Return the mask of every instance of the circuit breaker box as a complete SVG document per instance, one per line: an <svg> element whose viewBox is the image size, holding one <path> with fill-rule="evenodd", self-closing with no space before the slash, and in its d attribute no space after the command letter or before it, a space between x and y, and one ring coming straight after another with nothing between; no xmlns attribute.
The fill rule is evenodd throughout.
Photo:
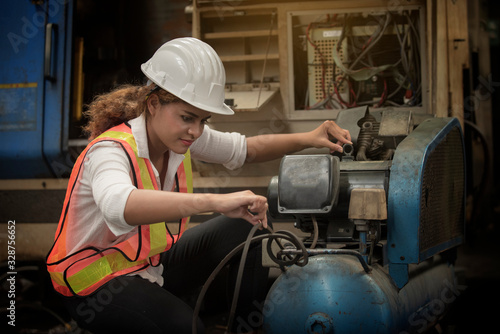
<svg viewBox="0 0 500 334"><path fill-rule="evenodd" d="M305 32L307 51L308 82L305 103L306 109L323 109L327 108L340 109L362 105L368 105L378 107L416 107L422 105L422 35L422 26L419 9L409 9L400 13L392 12L363 11L321 15L316 20L309 23Z"/></svg>

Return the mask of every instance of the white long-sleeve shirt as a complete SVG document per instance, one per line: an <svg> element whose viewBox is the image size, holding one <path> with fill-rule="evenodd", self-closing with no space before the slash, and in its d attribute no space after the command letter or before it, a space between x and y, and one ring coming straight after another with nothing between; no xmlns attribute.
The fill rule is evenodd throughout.
<svg viewBox="0 0 500 334"><path fill-rule="evenodd" d="M88 152L82 164L81 175L73 191L71 202L71 209L68 213L70 219L73 223L67 232L67 250L69 254L85 247L93 246L100 249L110 247L126 239L131 235L137 233L137 227L127 224L124 217L124 211L127 200L132 190L136 189L132 182L130 165L127 155L118 143L103 141L95 144ZM238 133L225 133L217 131L205 126L203 133L190 147L192 158L212 163L219 163L230 169L236 169L243 165L247 153L245 136ZM149 153L145 117L142 115L129 122L137 145L139 157L149 159ZM171 151L169 157L168 166L162 190L169 191L173 188L177 170L185 156ZM149 267L145 270L136 274L151 281L163 285L162 271L164 267L160 266L156 267ZM152 164L157 183L160 184L160 175Z"/></svg>

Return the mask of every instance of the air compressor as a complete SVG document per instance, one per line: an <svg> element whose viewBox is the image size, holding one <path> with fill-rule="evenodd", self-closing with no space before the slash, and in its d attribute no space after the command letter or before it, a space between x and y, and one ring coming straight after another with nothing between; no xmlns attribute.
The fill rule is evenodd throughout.
<svg viewBox="0 0 500 334"><path fill-rule="evenodd" d="M269 211L277 219L293 219L295 227L312 235L304 241L309 258L306 265L282 266L282 272L269 290L262 312L264 333L421 333L434 326L445 313L460 293L455 271L456 249L464 240L465 202L465 161L462 129L457 119L429 117L415 126L413 112L397 110L372 111L365 107L340 111L336 124L350 131L353 145L344 147L344 153L339 156L325 154L305 155L288 155L282 159L278 175L272 178L268 189ZM280 248L270 244L269 249L276 249L276 256L285 258L301 251L286 244Z"/></svg>

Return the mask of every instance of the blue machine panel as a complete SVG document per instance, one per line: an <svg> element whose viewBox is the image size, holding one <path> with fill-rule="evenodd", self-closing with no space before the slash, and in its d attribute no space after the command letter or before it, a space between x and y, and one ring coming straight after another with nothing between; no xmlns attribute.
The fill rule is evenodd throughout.
<svg viewBox="0 0 500 334"><path fill-rule="evenodd" d="M29 1L10 1L1 3L0 20L0 50L0 133L0 178L19 178L50 177L55 175L52 170L52 163L67 151L71 63L71 44L72 28L71 24L73 1L50 0L36 3Z"/></svg>
<svg viewBox="0 0 500 334"><path fill-rule="evenodd" d="M19 87L7 88L0 89L0 116L0 131L4 132L15 131L36 131L37 123L36 105L38 88L36 82Z"/></svg>
<svg viewBox="0 0 500 334"><path fill-rule="evenodd" d="M406 272L406 264L419 263L440 252L462 243L464 237L465 185L465 162L462 132L459 121L454 118L432 118L421 123L398 147L394 156L388 195L388 259L392 265L391 271L396 274Z"/></svg>

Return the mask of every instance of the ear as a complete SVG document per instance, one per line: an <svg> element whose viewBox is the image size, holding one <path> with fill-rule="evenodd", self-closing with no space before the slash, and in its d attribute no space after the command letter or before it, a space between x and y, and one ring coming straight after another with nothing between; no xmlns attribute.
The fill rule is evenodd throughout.
<svg viewBox="0 0 500 334"><path fill-rule="evenodd" d="M152 115L150 116L154 116L160 108L161 106L161 104L157 95L155 94L151 94L147 99L147 106L148 112Z"/></svg>

